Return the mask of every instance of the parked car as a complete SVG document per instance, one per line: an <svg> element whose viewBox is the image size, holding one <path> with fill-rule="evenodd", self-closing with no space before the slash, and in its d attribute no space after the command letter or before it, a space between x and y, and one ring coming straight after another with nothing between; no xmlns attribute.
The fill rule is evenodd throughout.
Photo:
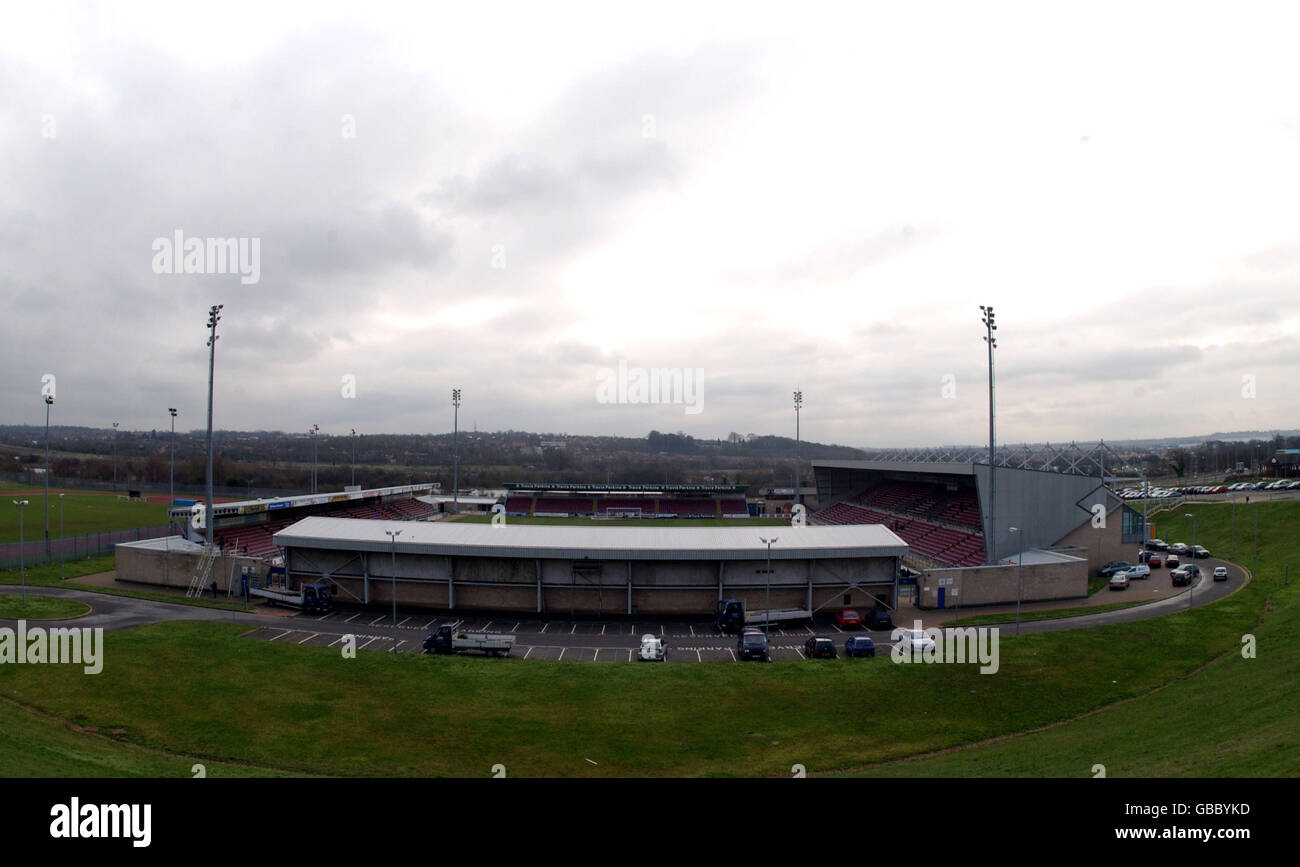
<svg viewBox="0 0 1300 867"><path fill-rule="evenodd" d="M1226 581L1228 577L1228 572L1225 566L1217 566L1213 572L1213 581Z"/></svg>
<svg viewBox="0 0 1300 867"><path fill-rule="evenodd" d="M837 626L841 628L858 628L862 626L862 619L860 614L855 610L846 608L841 610L836 614L834 619Z"/></svg>
<svg viewBox="0 0 1300 867"><path fill-rule="evenodd" d="M1100 568L1098 574L1103 577L1109 577L1115 573L1129 568L1131 564L1125 561L1113 561Z"/></svg>
<svg viewBox="0 0 1300 867"><path fill-rule="evenodd" d="M1168 549L1169 553L1177 555L1184 555L1188 553L1188 547L1185 543L1177 542L1170 545Z"/></svg>
<svg viewBox="0 0 1300 867"><path fill-rule="evenodd" d="M1138 563L1143 564L1148 564L1153 552L1146 550L1141 550L1138 555Z"/></svg>
<svg viewBox="0 0 1300 867"><path fill-rule="evenodd" d="M1207 558L1211 556L1210 552L1204 547L1199 545L1195 545L1190 550L1195 558Z"/></svg>
<svg viewBox="0 0 1300 867"><path fill-rule="evenodd" d="M820 637L812 637L806 640L804 647L805 658L812 659L824 658L833 659L837 657L837 652L834 643L830 638Z"/></svg>
<svg viewBox="0 0 1300 867"><path fill-rule="evenodd" d="M1174 554L1169 554L1165 559L1165 567L1171 569L1179 568L1181 564L1179 557Z"/></svg>
<svg viewBox="0 0 1300 867"><path fill-rule="evenodd" d="M1163 568L1163 557L1157 552L1152 552L1148 560L1148 564L1149 568L1154 569Z"/></svg>
<svg viewBox="0 0 1300 867"><path fill-rule="evenodd" d="M869 624L871 629L885 630L893 627L892 619L888 609L881 607L877 607L871 610Z"/></svg>
<svg viewBox="0 0 1300 867"><path fill-rule="evenodd" d="M1151 571L1148 565L1144 564L1135 564L1124 570L1130 579L1145 579L1150 577Z"/></svg>
<svg viewBox="0 0 1300 867"><path fill-rule="evenodd" d="M1110 577L1108 584L1110 590L1123 590L1128 589L1130 581L1128 571L1120 571Z"/></svg>
<svg viewBox="0 0 1300 867"><path fill-rule="evenodd" d="M666 655L666 649L660 637L647 633L642 636L638 656L638 661L655 661L664 662Z"/></svg>
<svg viewBox="0 0 1300 867"><path fill-rule="evenodd" d="M767 638L763 632L750 629L742 632L738 639L737 646L737 656L740 661L755 659L766 662L770 661Z"/></svg>
<svg viewBox="0 0 1300 867"><path fill-rule="evenodd" d="M1189 586L1191 582L1191 577L1187 570L1183 568L1170 570L1171 586Z"/></svg>
<svg viewBox="0 0 1300 867"><path fill-rule="evenodd" d="M923 629L904 629L896 642L901 652L915 654L935 647L934 639Z"/></svg>
<svg viewBox="0 0 1300 867"><path fill-rule="evenodd" d="M875 656L875 645L873 641L869 636L863 635L856 635L847 639L845 643L845 656L851 658L861 656Z"/></svg>
<svg viewBox="0 0 1300 867"><path fill-rule="evenodd" d="M1146 542L1147 547L1157 551L1164 551L1168 549L1169 545L1161 539L1153 539Z"/></svg>

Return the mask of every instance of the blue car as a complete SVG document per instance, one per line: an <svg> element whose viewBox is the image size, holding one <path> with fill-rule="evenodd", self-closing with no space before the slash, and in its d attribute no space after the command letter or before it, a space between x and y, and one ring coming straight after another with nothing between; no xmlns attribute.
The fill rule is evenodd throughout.
<svg viewBox="0 0 1300 867"><path fill-rule="evenodd" d="M875 647L874 643L870 637L863 635L859 635L848 638L845 643L845 653L847 657L868 656L875 657Z"/></svg>

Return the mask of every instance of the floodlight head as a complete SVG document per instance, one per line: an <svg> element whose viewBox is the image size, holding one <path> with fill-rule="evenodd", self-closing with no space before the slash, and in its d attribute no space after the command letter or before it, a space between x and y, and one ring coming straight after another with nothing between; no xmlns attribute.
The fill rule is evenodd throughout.
<svg viewBox="0 0 1300 867"><path fill-rule="evenodd" d="M53 395L44 395L44 401L47 405L51 405L54 403L55 399Z"/></svg>

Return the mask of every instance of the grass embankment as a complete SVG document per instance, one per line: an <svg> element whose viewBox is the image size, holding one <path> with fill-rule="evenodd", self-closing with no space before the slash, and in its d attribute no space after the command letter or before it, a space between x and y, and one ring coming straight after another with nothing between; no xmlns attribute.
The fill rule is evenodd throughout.
<svg viewBox="0 0 1300 867"><path fill-rule="evenodd" d="M103 673L89 677L73 666L0 666L0 693L78 726L120 731L121 739L183 754L299 773L486 776L492 764L505 763L511 776L788 775L792 763L803 763L812 772L849 769L1006 736L1012 740L927 759L872 768L869 774L1051 774L1086 776L1094 763L1105 763L1110 774L1300 774L1300 727L1292 694L1300 667L1297 589L1281 587L1281 564L1296 555L1300 502L1265 504L1260 512L1260 574L1247 588L1211 606L1140 622L1003 639L999 673L981 676L972 665L896 665L885 656L874 660L792 661L768 665L579 663L402 656L363 652L346 661L336 649L282 645L239 638L240 628L225 624L167 623L108 634ZM1198 538L1215 551L1228 518L1215 506L1199 506ZM1247 631L1259 637L1259 658L1244 661L1237 652ZM127 758L118 773L156 774L155 766ZM65 765L27 763L25 773L64 773ZM1042 734L1015 734L1060 723Z"/></svg>
<svg viewBox="0 0 1300 867"><path fill-rule="evenodd" d="M181 594L150 592L115 586L96 586L88 584L71 583L70 579L112 571L114 567L114 557L108 554L63 563L63 575L69 580L61 580L60 563L26 567L26 582L28 586L60 587L82 591L142 599L215 608L223 610L251 611L254 607L235 600L227 601L224 596L212 601L211 597L187 599ZM0 570L0 587L17 586L21 582L20 569Z"/></svg>

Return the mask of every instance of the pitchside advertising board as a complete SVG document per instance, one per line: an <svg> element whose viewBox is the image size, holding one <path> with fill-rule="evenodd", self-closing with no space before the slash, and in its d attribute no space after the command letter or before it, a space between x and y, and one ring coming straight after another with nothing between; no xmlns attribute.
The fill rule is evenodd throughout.
<svg viewBox="0 0 1300 867"><path fill-rule="evenodd" d="M1044 853L1104 845L1110 851L1141 850L1176 855L1193 850L1229 859L1264 849L1281 855L1291 847L1292 813L1300 788L1296 780L1124 780L1098 776L1069 780L958 780L822 776L814 767L794 762L790 774L764 779L580 779L617 768L575 764L574 779L540 780L510 775L508 766L497 762L478 779L326 780L221 778L221 769L178 757L177 780L12 780L0 790L4 851L12 857L37 852L55 857L88 854L129 861L141 858L292 853L297 864L306 856L334 863L349 855L368 858L431 846L430 816L437 814L436 843L440 851L487 846L494 855L537 853L540 845L617 855L684 855L721 828L751 828L756 809L790 833L763 836L765 856L778 837L805 848L811 838L861 831L861 804L885 805L882 818L899 838L898 853L904 857L921 833L929 857L978 841L984 852L991 843ZM645 815L644 804L655 804L658 817ZM493 826L508 833L485 837Z"/></svg>

